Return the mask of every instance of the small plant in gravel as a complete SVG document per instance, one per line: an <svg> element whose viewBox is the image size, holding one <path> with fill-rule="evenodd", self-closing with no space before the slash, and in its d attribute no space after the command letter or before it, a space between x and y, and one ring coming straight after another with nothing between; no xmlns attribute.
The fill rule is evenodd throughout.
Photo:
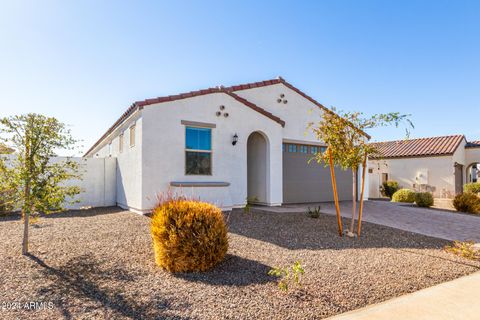
<svg viewBox="0 0 480 320"><path fill-rule="evenodd" d="M208 270L223 260L228 249L228 241L227 230L222 212L219 208L211 204L195 200L175 199L169 198L154 209L151 224L151 233L153 241L156 263L161 267L171 272L196 272Z"/></svg>
<svg viewBox="0 0 480 320"><path fill-rule="evenodd" d="M464 192L464 193L456 195L453 201L453 205L457 211L461 212L476 213L480 213L480 197L476 194L468 192Z"/></svg>
<svg viewBox="0 0 480 320"><path fill-rule="evenodd" d="M319 218L321 213L321 208L319 205L318 207L314 207L312 210L310 207L308 207L307 214L309 217L314 218Z"/></svg>
<svg viewBox="0 0 480 320"><path fill-rule="evenodd" d="M293 265L284 267L276 267L271 269L268 273L268 275L274 276L280 279L278 283L279 288L284 291L288 291L290 287L294 285L301 286L301 282L305 271L301 264L301 262L297 260Z"/></svg>
<svg viewBox="0 0 480 320"><path fill-rule="evenodd" d="M401 189L399 190L393 194L391 202L395 202L410 203L414 203L415 201L415 193L413 190L407 189Z"/></svg>
<svg viewBox="0 0 480 320"><path fill-rule="evenodd" d="M250 213L253 205L259 199L256 197L247 197L246 199L246 203L244 209L244 213Z"/></svg>
<svg viewBox="0 0 480 320"><path fill-rule="evenodd" d="M392 199L392 196L400 189L397 181L390 180L382 183L382 185L380 189L382 194L383 195L391 199Z"/></svg>
<svg viewBox="0 0 480 320"><path fill-rule="evenodd" d="M415 195L415 203L420 207L429 207L433 206L434 202L434 199L432 194L428 192L417 192Z"/></svg>
<svg viewBox="0 0 480 320"><path fill-rule="evenodd" d="M479 260L480 262L480 249L475 247L475 242L473 241L454 241L452 245L449 245L445 246L445 250L448 252L461 256L468 259L475 260Z"/></svg>
<svg viewBox="0 0 480 320"><path fill-rule="evenodd" d="M469 193L471 193L480 194L480 182L476 182L472 183L468 183L464 185L464 192Z"/></svg>

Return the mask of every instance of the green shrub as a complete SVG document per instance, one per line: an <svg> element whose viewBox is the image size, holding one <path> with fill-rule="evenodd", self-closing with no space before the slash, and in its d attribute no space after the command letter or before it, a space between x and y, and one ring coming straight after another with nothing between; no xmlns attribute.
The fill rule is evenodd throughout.
<svg viewBox="0 0 480 320"><path fill-rule="evenodd" d="M461 256L468 259L480 261L480 250L474 247L475 243L476 242L469 240L471 241L463 241L465 242L458 241L454 241L451 245L447 245L444 249L448 252Z"/></svg>
<svg viewBox="0 0 480 320"><path fill-rule="evenodd" d="M469 193L474 193L479 194L480 192L480 182L476 182L474 183L468 183L464 185L464 192Z"/></svg>
<svg viewBox="0 0 480 320"><path fill-rule="evenodd" d="M5 214L10 212L13 210L14 210L12 199L12 192L0 190L0 214Z"/></svg>
<svg viewBox="0 0 480 320"><path fill-rule="evenodd" d="M273 276L280 278L278 285L281 290L287 291L292 285L296 285L301 286L302 278L305 272L304 268L302 266L300 261L295 261L292 266L280 267L276 267L271 269L267 274Z"/></svg>
<svg viewBox="0 0 480 320"><path fill-rule="evenodd" d="M171 199L159 205L154 210L151 222L151 227L156 263L161 267L171 272L195 272L208 270L223 260L228 249L228 243L227 230L221 210L214 205L197 201L180 199Z"/></svg>
<svg viewBox="0 0 480 320"><path fill-rule="evenodd" d="M394 193L398 191L400 189L398 183L398 182L391 180L392 181L387 181L382 183L381 190L382 195L383 195L391 199Z"/></svg>
<svg viewBox="0 0 480 320"><path fill-rule="evenodd" d="M453 205L457 211L461 212L476 213L480 213L480 197L473 193L467 192L464 193L456 195L453 201Z"/></svg>
<svg viewBox="0 0 480 320"><path fill-rule="evenodd" d="M393 194L392 198L392 202L396 202L413 203L415 202L415 192L409 189L401 189L399 190Z"/></svg>
<svg viewBox="0 0 480 320"><path fill-rule="evenodd" d="M319 205L318 207L314 207L312 210L310 207L308 207L307 214L309 217L314 218L319 218L321 213L321 208Z"/></svg>
<svg viewBox="0 0 480 320"><path fill-rule="evenodd" d="M432 194L428 192L417 192L415 195L415 203L420 207L430 207L434 204L434 200Z"/></svg>

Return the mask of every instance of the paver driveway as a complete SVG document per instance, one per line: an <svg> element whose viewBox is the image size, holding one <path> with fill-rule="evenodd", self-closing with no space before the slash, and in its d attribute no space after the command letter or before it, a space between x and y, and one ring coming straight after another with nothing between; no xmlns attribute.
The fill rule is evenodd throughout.
<svg viewBox="0 0 480 320"><path fill-rule="evenodd" d="M449 240L473 240L478 243L480 240L480 216L476 216L432 209L419 208L414 206L384 201L376 201L372 200L364 203L363 221L379 224L426 235ZM342 216L351 217L351 202L341 202L341 209ZM322 204L322 211L331 214L335 214L335 209L333 203Z"/></svg>

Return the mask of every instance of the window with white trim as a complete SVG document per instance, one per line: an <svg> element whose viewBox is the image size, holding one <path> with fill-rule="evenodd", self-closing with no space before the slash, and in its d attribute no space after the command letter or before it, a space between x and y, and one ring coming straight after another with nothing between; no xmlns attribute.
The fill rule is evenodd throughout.
<svg viewBox="0 0 480 320"><path fill-rule="evenodd" d="M123 133L119 135L119 153L122 153L123 151L124 137Z"/></svg>
<svg viewBox="0 0 480 320"><path fill-rule="evenodd" d="M129 130L130 136L130 147L134 147L135 146L136 126L134 125L132 125Z"/></svg>
<svg viewBox="0 0 480 320"><path fill-rule="evenodd" d="M211 134L212 130L211 128L193 127L186 126L185 155L186 160L185 171L187 175L212 175L212 151Z"/></svg>

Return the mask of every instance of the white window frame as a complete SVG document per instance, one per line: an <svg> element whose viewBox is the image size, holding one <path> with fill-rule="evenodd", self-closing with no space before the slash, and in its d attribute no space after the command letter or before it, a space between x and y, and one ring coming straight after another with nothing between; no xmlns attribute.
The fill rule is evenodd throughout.
<svg viewBox="0 0 480 320"><path fill-rule="evenodd" d="M136 126L135 124L129 127L129 144L130 148L134 147L135 146L136 134Z"/></svg>
<svg viewBox="0 0 480 320"><path fill-rule="evenodd" d="M122 153L123 151L124 138L124 134L122 132L119 136L119 153Z"/></svg>
<svg viewBox="0 0 480 320"><path fill-rule="evenodd" d="M209 126L187 125L185 125L184 132L184 142L185 140L184 148L185 152L184 153L184 169L185 175L192 176L212 176L213 174L213 127ZM208 174L195 174L187 173L186 161L187 153L187 152L208 153L210 153L210 173ZM210 129L210 145L211 149L209 150L187 149L186 146L187 132L187 128L193 128Z"/></svg>

